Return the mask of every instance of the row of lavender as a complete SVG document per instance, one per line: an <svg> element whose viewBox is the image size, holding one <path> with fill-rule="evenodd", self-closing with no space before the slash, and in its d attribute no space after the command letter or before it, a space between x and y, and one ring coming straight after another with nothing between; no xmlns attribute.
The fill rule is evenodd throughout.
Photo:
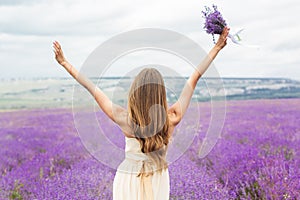
<svg viewBox="0 0 300 200"><path fill-rule="evenodd" d="M210 122L210 103L198 103L203 113L200 123L201 129L190 148L176 161L170 164L171 199L296 199L300 197L300 160L299 155L300 145L300 99L262 100L232 101L227 102L226 119L223 129L222 136L210 154L203 159L197 158L197 153ZM108 167L99 162L91 156L82 144L74 126L72 111L63 109L41 110L6 112L0 114L0 173L0 199L112 199L112 186L115 170ZM124 138L119 129L108 124L106 128L116 144L124 145ZM191 113L196 106L192 104L182 123L194 125L195 119ZM192 126L179 126L177 132L181 134L189 134L194 131Z"/></svg>

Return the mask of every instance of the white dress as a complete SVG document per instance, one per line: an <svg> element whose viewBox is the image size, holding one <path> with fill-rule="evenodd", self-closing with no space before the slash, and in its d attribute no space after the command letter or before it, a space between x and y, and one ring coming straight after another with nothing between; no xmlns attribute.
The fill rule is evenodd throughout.
<svg viewBox="0 0 300 200"><path fill-rule="evenodd" d="M163 170L161 174L159 172L155 172L151 175L146 177L136 177L141 170L144 162L147 158L145 154L141 152L140 145L139 141L135 138L125 137L125 157L124 161L120 164L116 172L113 183L113 200L169 200L170 185L169 180L169 174L168 169Z"/></svg>

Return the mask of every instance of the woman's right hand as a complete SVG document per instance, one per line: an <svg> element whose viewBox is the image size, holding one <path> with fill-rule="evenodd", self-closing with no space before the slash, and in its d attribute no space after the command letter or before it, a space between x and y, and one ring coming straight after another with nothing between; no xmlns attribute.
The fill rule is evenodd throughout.
<svg viewBox="0 0 300 200"><path fill-rule="evenodd" d="M219 49L220 50L224 47L226 46L227 42L227 37L229 33L230 28L226 27L223 29L223 30L221 35L220 35L218 40L216 44L215 43L215 47Z"/></svg>
<svg viewBox="0 0 300 200"><path fill-rule="evenodd" d="M55 58L59 64L63 66L63 65L67 62L65 58L60 44L58 44L60 43L56 41L54 43L53 41L54 52L55 54Z"/></svg>

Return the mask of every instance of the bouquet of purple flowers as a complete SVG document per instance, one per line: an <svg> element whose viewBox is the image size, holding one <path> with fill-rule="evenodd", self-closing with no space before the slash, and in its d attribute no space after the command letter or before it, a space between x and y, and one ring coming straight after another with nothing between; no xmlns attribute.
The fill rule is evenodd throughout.
<svg viewBox="0 0 300 200"><path fill-rule="evenodd" d="M210 8L206 6L205 7L205 11L202 11L203 15L203 16L205 19L204 28L208 34L212 34L214 43L216 43L215 41L214 34L221 34L223 30L227 25L221 14L218 10L216 5L213 5L213 10ZM232 35L233 34L229 34L228 36L233 42L237 44L242 44L240 43L241 39L239 35L238 34L244 29L241 29L236 33Z"/></svg>
<svg viewBox="0 0 300 200"><path fill-rule="evenodd" d="M221 34L223 30L226 26L227 25L221 14L218 10L216 5L213 5L213 10L210 8L206 6L205 7L205 11L202 11L203 15L204 15L205 21L204 28L208 34L212 34L214 43L215 43L214 33L215 34Z"/></svg>

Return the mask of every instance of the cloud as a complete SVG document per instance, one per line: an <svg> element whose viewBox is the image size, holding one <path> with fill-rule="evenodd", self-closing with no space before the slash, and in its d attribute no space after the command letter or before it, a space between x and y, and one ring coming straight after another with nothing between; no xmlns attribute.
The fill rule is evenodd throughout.
<svg viewBox="0 0 300 200"><path fill-rule="evenodd" d="M100 5L94 6L88 3L78 2L68 4L63 2L55 1L37 3L30 6L21 4L22 5L0 7L0 12L4 17L0 19L0 27L3 33L15 35L36 35L40 36L55 35L64 35L68 36L77 35L90 35L105 34L113 32L121 26L123 22L123 17L128 14L128 10L125 5L113 6L110 4L104 4L100 6L106 7L99 9Z"/></svg>
<svg viewBox="0 0 300 200"><path fill-rule="evenodd" d="M0 21L0 69L5 72L0 75L3 77L20 76L69 76L58 68L48 68L55 64L51 47L53 39L61 41L67 56L78 69L92 50L106 40L120 33L136 28L153 27L173 30L185 35L197 42L207 51L213 46L212 38L203 31L203 20L201 12L205 5L211 5L213 1L173 1L169 0L161 1L138 1L128 0L98 1L94 0L82 1L60 1L56 0L52 1L39 0L23 1L19 0L7 1L1 0L0 5L1 16ZM254 77L258 76L287 77L300 79L300 72L299 68L300 60L298 56L300 52L298 38L300 30L295 22L300 16L300 5L296 0L278 1L265 0L246 1L242 3L235 0L215 1L232 30L240 28L245 28L243 35L244 42L261 45L260 50L252 49L238 46L229 42L228 44L215 61L216 66L220 69L221 76L231 76ZM186 75L190 75L191 71L186 71Z"/></svg>
<svg viewBox="0 0 300 200"><path fill-rule="evenodd" d="M1 0L0 2L0 6L9 6L24 5L32 5L38 3L44 2L47 0Z"/></svg>

